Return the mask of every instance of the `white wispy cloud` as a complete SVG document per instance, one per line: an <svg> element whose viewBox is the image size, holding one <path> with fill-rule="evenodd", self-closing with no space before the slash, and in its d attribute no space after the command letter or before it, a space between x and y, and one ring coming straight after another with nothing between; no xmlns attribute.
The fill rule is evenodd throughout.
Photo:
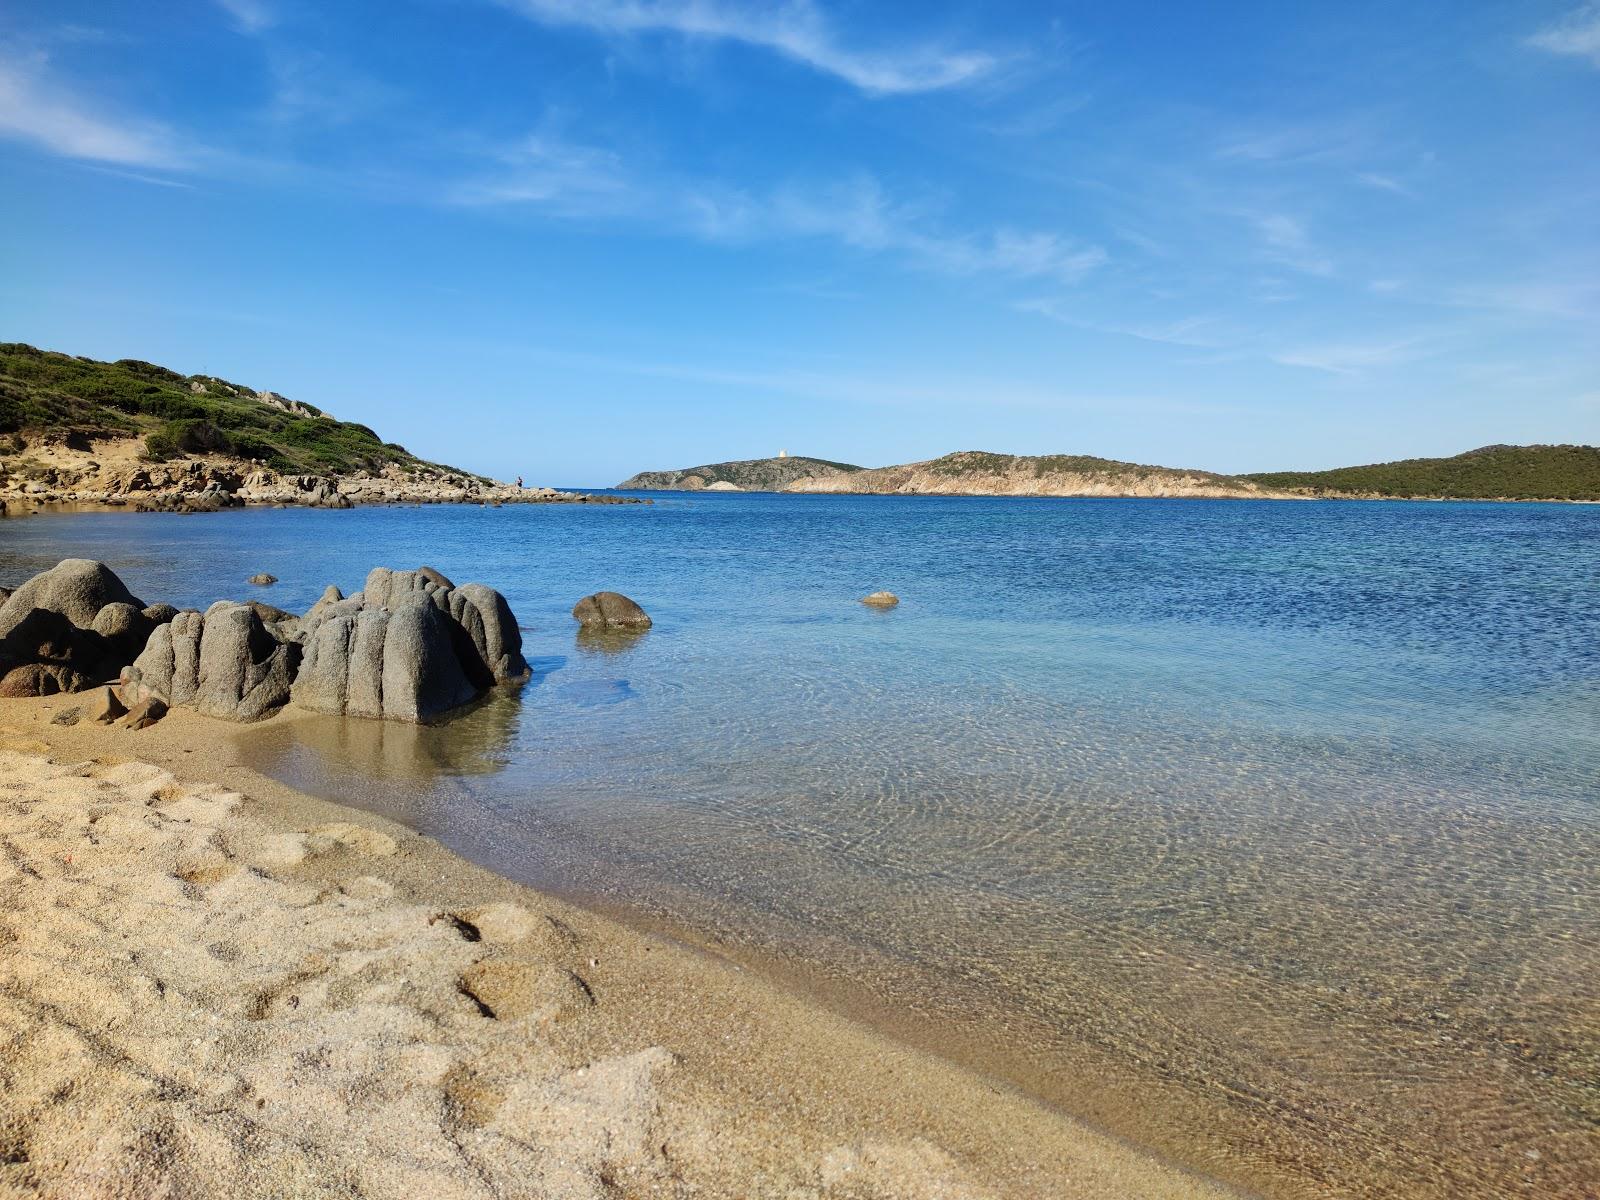
<svg viewBox="0 0 1600 1200"><path fill-rule="evenodd" d="M448 188L446 202L471 207L518 205L538 205L558 215L583 213L601 215L600 201L605 200L604 209L631 212L644 197L624 170L619 156L612 152L570 143L548 133L536 133L492 152L500 165L494 172L467 179Z"/></svg>
<svg viewBox="0 0 1600 1200"><path fill-rule="evenodd" d="M184 167L189 157L172 131L159 123L109 114L48 77L45 59L37 56L20 60L0 59L0 136L27 142L63 157L133 167L168 169Z"/></svg>
<svg viewBox="0 0 1600 1200"><path fill-rule="evenodd" d="M274 9L264 0L215 0L216 5L225 12L240 31L253 34L261 32L276 23L277 15Z"/></svg>
<svg viewBox="0 0 1600 1200"><path fill-rule="evenodd" d="M1385 191L1411 199L1417 198L1417 193L1410 187L1391 176L1375 172L1366 171L1357 173L1356 180L1369 188Z"/></svg>
<svg viewBox="0 0 1600 1200"><path fill-rule="evenodd" d="M505 5L541 23L582 28L609 35L668 33L694 38L732 41L769 50L841 79L868 93L887 94L936 90L969 81L990 71L996 65L993 56L976 51L955 51L933 46L900 47L886 50L853 49L843 45L823 12L809 0L761 3L720 0L501 0Z"/></svg>
<svg viewBox="0 0 1600 1200"><path fill-rule="evenodd" d="M1494 310L1526 316L1567 318L1586 321L1600 321L1600 285L1586 282L1527 281L1456 286L1434 295L1435 301L1450 307Z"/></svg>
<svg viewBox="0 0 1600 1200"><path fill-rule="evenodd" d="M779 235L826 237L863 251L899 254L922 266L955 275L998 273L1020 278L1048 278L1074 284L1108 260L1104 249L1054 232L1000 228L978 232L954 232L933 228L925 215L912 206L894 202L872 177L861 177L847 183L820 188L786 187L758 211L758 224Z"/></svg>
<svg viewBox="0 0 1600 1200"><path fill-rule="evenodd" d="M1273 261L1311 275L1328 276L1334 274L1334 263L1314 243L1303 221L1290 215L1278 212L1246 214L1261 240L1266 256Z"/></svg>
<svg viewBox="0 0 1600 1200"><path fill-rule="evenodd" d="M1022 301L1014 306L1017 310L1042 316L1063 325L1096 332L1111 333L1144 341L1194 348L1215 349L1235 345L1243 335L1229 328L1219 317L1198 315L1163 323L1122 323L1082 316L1055 299L1037 298Z"/></svg>
<svg viewBox="0 0 1600 1200"><path fill-rule="evenodd" d="M1367 152L1371 141L1364 128L1352 123L1331 122L1260 127L1234 132L1217 146L1214 157L1225 162L1285 165L1351 162Z"/></svg>
<svg viewBox="0 0 1600 1200"><path fill-rule="evenodd" d="M916 268L957 276L995 275L1075 284L1108 260L1104 249L1057 232L1011 228L953 229L937 221L926 208L893 199L876 179L866 174L842 182L790 183L762 192L733 188L719 181L631 170L617 153L573 143L546 131L492 152L498 166L449 186L443 197L446 203L472 207L529 207L551 216L631 221L721 244L819 238L866 253L895 257Z"/></svg>
<svg viewBox="0 0 1600 1200"><path fill-rule="evenodd" d="M1396 365L1411 361L1426 353L1426 337L1415 336L1394 340L1366 344L1338 343L1300 346L1275 352L1268 357L1282 365L1307 368L1339 375L1358 375L1370 369Z"/></svg>
<svg viewBox="0 0 1600 1200"><path fill-rule="evenodd" d="M1564 17L1527 38L1527 44L1552 53L1586 58L1595 67L1600 67L1600 3L1591 2L1576 8Z"/></svg>

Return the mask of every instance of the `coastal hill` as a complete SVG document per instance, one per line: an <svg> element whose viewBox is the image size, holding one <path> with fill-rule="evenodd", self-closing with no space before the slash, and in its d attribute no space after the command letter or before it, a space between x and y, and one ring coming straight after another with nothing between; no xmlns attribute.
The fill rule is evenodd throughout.
<svg viewBox="0 0 1600 1200"><path fill-rule="evenodd" d="M1245 476L1266 487L1285 489L1313 495L1404 498L1408 497L1445 498L1600 500L1600 446L1565 445L1490 445L1448 458L1423 458L1310 472L1267 472Z"/></svg>
<svg viewBox="0 0 1600 1200"><path fill-rule="evenodd" d="M192 453L230 455L287 474L333 474L380 469L387 464L432 467L395 443L386 443L368 426L338 420L311 405L209 376L187 375L131 358L107 363L12 343L0 343L0 433L71 443L141 439L146 461L162 462Z"/></svg>
<svg viewBox="0 0 1600 1200"><path fill-rule="evenodd" d="M1029 457L965 450L930 461L870 469L815 458L785 457L720 463L673 471L643 471L617 486L623 489L646 488L689 490L752 490L821 493L1012 495L1059 496L1223 496L1256 497L1281 494L1255 482L1204 471L1147 466L1091 457L1062 455Z"/></svg>
<svg viewBox="0 0 1600 1200"><path fill-rule="evenodd" d="M774 491L795 490L788 486L802 480L821 480L847 477L864 469L858 466L803 456L782 455L778 457L733 461L675 470L640 472L616 486L622 490L707 490Z"/></svg>
<svg viewBox="0 0 1600 1200"><path fill-rule="evenodd" d="M1387 498L1600 500L1600 447L1580 445L1494 445L1446 458L1421 459L1309 472L1268 472L1239 475L1138 464L1081 455L1023 456L964 450L932 460L877 468L861 468L809 458L778 458L716 464L675 471L641 472L619 486L625 488L760 490L812 493L962 495L1289 498Z"/></svg>
<svg viewBox="0 0 1600 1200"><path fill-rule="evenodd" d="M964 450L929 461L865 470L845 476L804 479L788 487L789 491L891 494L937 494L1046 496L1215 497L1258 497L1284 494L1252 481L1205 471L1151 466L1078 455L1022 456Z"/></svg>
<svg viewBox="0 0 1600 1200"><path fill-rule="evenodd" d="M0 502L78 502L193 511L253 502L348 507L352 502L486 502L576 499L565 493L508 487L469 472L423 460L362 424L338 420L315 406L211 376L186 375L140 360L99 361L14 343L0 343Z"/></svg>

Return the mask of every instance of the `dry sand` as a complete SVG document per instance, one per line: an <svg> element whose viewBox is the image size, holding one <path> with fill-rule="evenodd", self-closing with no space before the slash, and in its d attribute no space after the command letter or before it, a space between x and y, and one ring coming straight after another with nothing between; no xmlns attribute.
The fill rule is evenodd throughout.
<svg viewBox="0 0 1600 1200"><path fill-rule="evenodd" d="M233 762L231 728L179 711L148 731L49 723L75 699L0 701L0 1195L60 1197L571 1197L934 1198L1219 1197L1230 1194L971 1072L905 1047L732 964L516 886L383 819L300 795Z"/></svg>

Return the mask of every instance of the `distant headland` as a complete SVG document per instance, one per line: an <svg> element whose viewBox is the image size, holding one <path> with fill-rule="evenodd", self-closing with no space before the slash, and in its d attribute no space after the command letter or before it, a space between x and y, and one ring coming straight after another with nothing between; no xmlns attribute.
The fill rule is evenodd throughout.
<svg viewBox="0 0 1600 1200"><path fill-rule="evenodd" d="M676 470L640 472L617 486L624 490L722 490L873 494L1247 498L1368 498L1600 501L1600 447L1584 445L1492 445L1445 458L1425 458L1309 472L1268 472L1237 475L1132 463L1081 455L1022 456L966 450L930 460L874 469L800 456L732 461Z"/></svg>

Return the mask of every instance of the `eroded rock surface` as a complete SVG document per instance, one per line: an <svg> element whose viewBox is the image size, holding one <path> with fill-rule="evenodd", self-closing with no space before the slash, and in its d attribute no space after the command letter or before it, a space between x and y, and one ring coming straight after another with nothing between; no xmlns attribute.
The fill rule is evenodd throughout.
<svg viewBox="0 0 1600 1200"><path fill-rule="evenodd" d="M124 699L137 703L155 695L172 704L192 706L205 715L236 721L253 721L271 715L286 704L303 654L299 642L279 639L252 605L219 600L204 613L185 611L153 633L147 646L122 676Z"/></svg>
<svg viewBox="0 0 1600 1200"><path fill-rule="evenodd" d="M378 567L370 573L361 592L344 599L331 587L301 621L306 656L293 690L294 702L314 711L415 721L425 720L465 704L499 682L522 678L527 672L516 621L501 593L478 583L453 586L434 570L396 571Z"/></svg>

